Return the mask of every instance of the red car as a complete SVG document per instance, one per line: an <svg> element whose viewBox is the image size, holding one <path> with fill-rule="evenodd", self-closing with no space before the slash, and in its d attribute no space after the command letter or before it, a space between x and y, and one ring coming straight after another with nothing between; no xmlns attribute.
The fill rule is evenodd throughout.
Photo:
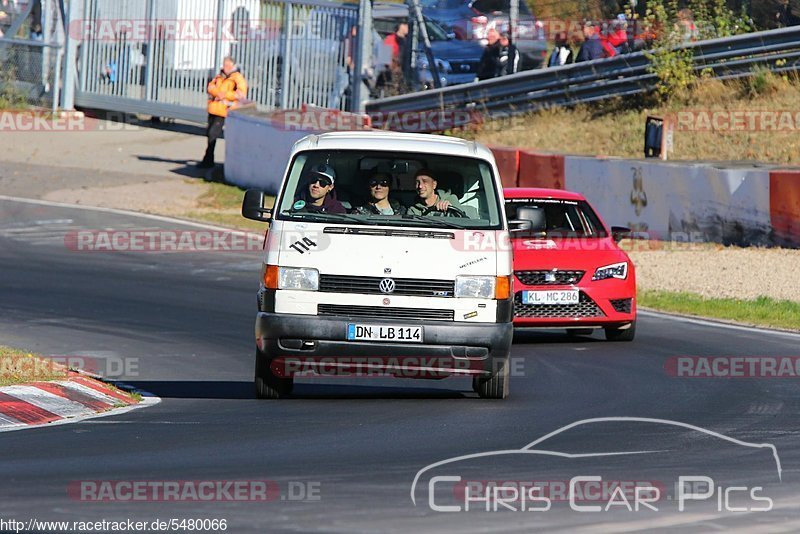
<svg viewBox="0 0 800 534"><path fill-rule="evenodd" d="M528 188L509 188L504 190L507 218L511 221L524 221L522 230L510 234L514 257L514 327L566 328L570 335L589 335L595 329L604 328L606 340L632 341L635 335L636 315L636 291L634 266L627 254L618 247L618 241L630 232L627 228L619 227L608 228L581 194L562 190Z"/></svg>

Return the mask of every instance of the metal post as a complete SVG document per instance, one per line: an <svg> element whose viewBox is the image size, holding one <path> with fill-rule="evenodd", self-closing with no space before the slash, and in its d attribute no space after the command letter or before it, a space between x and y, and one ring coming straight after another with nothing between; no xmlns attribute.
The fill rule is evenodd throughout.
<svg viewBox="0 0 800 534"><path fill-rule="evenodd" d="M79 87L82 91L86 89L87 83L88 70L89 66L88 63L89 45L91 41L90 39L83 39L81 45L80 76L80 80ZM82 17L87 20L89 16L88 4L89 0L83 0ZM65 109L72 109L72 106L68 107L65 106ZM74 2L70 2L71 6ZM74 19L70 18L71 22ZM93 23L97 21L92 20Z"/></svg>
<svg viewBox="0 0 800 534"><path fill-rule="evenodd" d="M291 58L291 49L292 41L291 37L293 21L292 20L292 3L286 2L284 6L284 21L282 35L281 39L283 44L282 48L281 81L281 89L280 108L287 109L289 104L289 85Z"/></svg>
<svg viewBox="0 0 800 534"><path fill-rule="evenodd" d="M517 37L518 24L519 16L519 0L510 0L509 22L509 26L508 30L510 38L512 43L516 43Z"/></svg>
<svg viewBox="0 0 800 534"><path fill-rule="evenodd" d="M223 54L222 52L223 38L223 21L225 16L224 7L224 0L218 0L217 5L216 24L215 47L214 64L210 74L213 76L221 66Z"/></svg>
<svg viewBox="0 0 800 534"><path fill-rule="evenodd" d="M148 0L146 8L146 21L148 30L147 39L147 54L145 66L145 77L144 100L155 100L153 87L154 77L155 43L157 35L155 21L155 0Z"/></svg>
<svg viewBox="0 0 800 534"><path fill-rule="evenodd" d="M365 58L368 53L365 49L365 44L371 42L371 33L372 29L371 18L371 5L369 0L360 0L358 11L358 29L353 47L355 48L353 72L351 74L351 96L350 111L355 112L363 111L362 96L363 78Z"/></svg>
<svg viewBox="0 0 800 534"><path fill-rule="evenodd" d="M76 81L77 47L77 41L71 34L71 28L73 28L73 21L80 21L81 13L85 13L85 9L81 10L76 4L78 3L74 0L68 3L65 24L65 49L63 63L64 72L63 85L63 90L60 95L61 99L61 108L67 110L74 110L74 96ZM85 71L86 67L84 60L81 71ZM56 71L58 77L60 68ZM86 47L84 43L84 53Z"/></svg>
<svg viewBox="0 0 800 534"><path fill-rule="evenodd" d="M425 51L427 57L435 88L441 88L441 82L438 71L438 66L437 66L433 55L425 21L420 7L419 0L409 0L409 6L412 11L415 18L419 34L422 38Z"/></svg>
<svg viewBox="0 0 800 534"><path fill-rule="evenodd" d="M56 65L54 75L53 91L52 106L52 110L55 115L58 109L60 86L60 74L62 63L61 59L62 59L63 50L60 46L56 50Z"/></svg>

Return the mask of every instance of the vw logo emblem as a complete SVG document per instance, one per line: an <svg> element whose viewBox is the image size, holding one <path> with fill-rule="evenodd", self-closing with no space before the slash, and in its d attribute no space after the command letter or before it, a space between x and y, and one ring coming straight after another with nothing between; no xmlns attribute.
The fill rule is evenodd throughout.
<svg viewBox="0 0 800 534"><path fill-rule="evenodd" d="M389 294L394 292L395 288L395 283L393 279L387 278L383 278L379 283L379 288L382 293Z"/></svg>

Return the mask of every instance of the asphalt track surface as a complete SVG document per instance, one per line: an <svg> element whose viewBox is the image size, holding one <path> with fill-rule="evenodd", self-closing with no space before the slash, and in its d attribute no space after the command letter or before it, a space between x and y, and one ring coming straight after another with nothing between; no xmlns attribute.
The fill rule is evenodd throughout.
<svg viewBox="0 0 800 534"><path fill-rule="evenodd" d="M664 365L673 356L800 356L800 337L642 314L635 343L607 343L598 335L574 341L557 332L518 333L512 354L516 368L508 401L478 400L466 379L424 381L387 378L298 379L293 398L274 402L253 399L253 319L261 256L256 252L175 253L79 252L65 247L64 234L81 229L192 229L179 224L116 213L0 200L0 337L2 343L57 355L85 354L134 362L136 367L120 379L161 397L160 404L117 416L0 434L0 518L82 521L226 518L229 532L300 531L369 532L439 531L444 532L559 530L704 530L791 531L800 529L800 458L798 440L799 379L688 379L671 377ZM565 480L574 475L601 474L605 479L645 476L668 483L680 475L711 475L719 486L763 484L774 505L770 512L720 512L714 499L678 510L673 496L660 502L657 511L578 513L561 501L542 512L478 511L447 513L433 511L423 491L411 502L411 486L418 471L435 462L462 455L519 448L559 428L584 419L616 416L662 419L690 424L743 442L775 445L783 472L779 481L772 455L682 427L658 423L605 422L580 426L547 441L548 450L590 454L573 465L562 457L538 457L532 472L519 472L516 460L495 462L464 474L513 480ZM83 480L140 481L211 480L271 480L282 494L269 502L151 502L147 501L87 502L67 493L70 483ZM660 450L637 457L591 457L592 452ZM312 499L288 499L291 484L313 490Z"/></svg>

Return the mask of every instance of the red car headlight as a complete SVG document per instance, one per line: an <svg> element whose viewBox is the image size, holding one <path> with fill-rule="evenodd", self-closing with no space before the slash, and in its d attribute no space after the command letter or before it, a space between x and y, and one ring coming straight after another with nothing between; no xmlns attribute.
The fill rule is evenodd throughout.
<svg viewBox="0 0 800 534"><path fill-rule="evenodd" d="M615 278L623 280L627 278L628 270L628 266L627 262L621 262L597 268L592 278L593 281L606 280L604 279Z"/></svg>

